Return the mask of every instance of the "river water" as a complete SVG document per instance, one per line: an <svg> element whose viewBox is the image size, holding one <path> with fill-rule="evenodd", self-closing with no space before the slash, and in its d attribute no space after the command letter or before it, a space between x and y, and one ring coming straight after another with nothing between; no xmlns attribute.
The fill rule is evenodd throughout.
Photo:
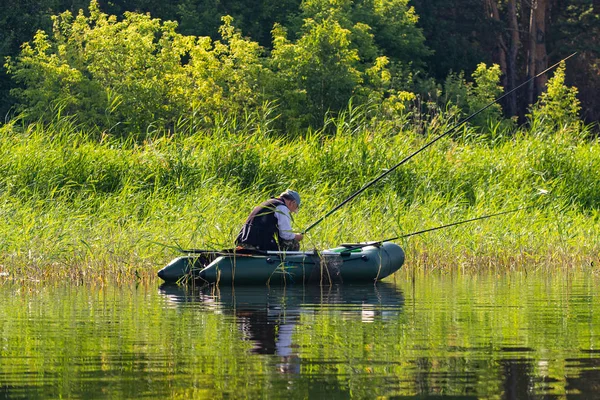
<svg viewBox="0 0 600 400"><path fill-rule="evenodd" d="M103 287L56 284L26 286L0 285L0 399L205 398L329 398L394 398L587 399L600 398L600 278L592 274L529 275L514 273L482 276L426 275L363 286L222 288L218 291L153 284Z"/></svg>

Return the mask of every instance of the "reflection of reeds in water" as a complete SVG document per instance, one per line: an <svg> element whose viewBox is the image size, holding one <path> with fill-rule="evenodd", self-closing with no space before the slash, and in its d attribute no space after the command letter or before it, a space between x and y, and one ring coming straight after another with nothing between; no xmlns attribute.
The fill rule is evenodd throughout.
<svg viewBox="0 0 600 400"><path fill-rule="evenodd" d="M343 260L339 254L320 254L319 260L320 274L320 281L319 281L321 285L326 284L328 285L342 281L341 280L340 273L340 269L343 264Z"/></svg>
<svg viewBox="0 0 600 400"><path fill-rule="evenodd" d="M98 137L81 132L77 126L58 120L51 125L10 123L0 127L0 218L0 281L15 280L44 282L53 279L75 282L148 281L176 254L176 246L216 249L233 248L233 240L252 207L289 186L301 192L304 204L295 218L295 227L300 231L412 150L419 148L428 139L409 131L399 133L385 123L364 124L338 134L311 132L296 140L234 129L225 124L217 130L184 137L158 133L142 142L103 135ZM333 248L340 243L377 240L531 204L540 206L523 212L416 236L399 243L407 252L405 269L455 271L501 270L548 268L597 268L600 243L589 238L599 238L600 144L585 138L586 129L576 132L571 128L542 133L523 131L506 137L501 135L492 143L479 138L469 127L455 137L445 139L397 170L310 231L302 242L303 250ZM543 203L537 195L539 188L550 190Z"/></svg>

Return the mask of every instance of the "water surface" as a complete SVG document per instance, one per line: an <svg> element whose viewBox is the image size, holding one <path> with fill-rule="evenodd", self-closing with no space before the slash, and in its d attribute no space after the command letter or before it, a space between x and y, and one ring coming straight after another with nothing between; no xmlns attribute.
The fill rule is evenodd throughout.
<svg viewBox="0 0 600 400"><path fill-rule="evenodd" d="M258 398L486 398L509 399L542 398L600 398L600 310L598 278L590 274L540 276L510 275L500 276L466 276L432 275L365 286L222 288L218 291L156 284L106 287L77 286L68 284L28 287L0 284L0 398Z"/></svg>

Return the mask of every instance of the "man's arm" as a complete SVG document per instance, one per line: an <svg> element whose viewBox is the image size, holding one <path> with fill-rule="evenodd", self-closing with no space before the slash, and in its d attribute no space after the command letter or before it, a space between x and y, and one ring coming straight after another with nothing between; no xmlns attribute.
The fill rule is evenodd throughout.
<svg viewBox="0 0 600 400"><path fill-rule="evenodd" d="M293 231L291 225L291 220L290 213L288 208L282 205L276 207L275 212L275 216L278 222L279 235L282 239L287 240L292 240L296 238L296 236Z"/></svg>

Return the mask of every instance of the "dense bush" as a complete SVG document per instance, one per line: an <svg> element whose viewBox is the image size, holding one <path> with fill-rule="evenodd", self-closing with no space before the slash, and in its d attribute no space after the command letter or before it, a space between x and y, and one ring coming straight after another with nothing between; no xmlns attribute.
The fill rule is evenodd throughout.
<svg viewBox="0 0 600 400"><path fill-rule="evenodd" d="M238 118L261 109L265 103L276 104L280 115L280 127L321 126L327 113L342 110L352 97L357 104L398 94L399 88L392 83L388 69L389 60L381 55L367 24L351 20L359 18L347 6L332 3L323 16L323 8L306 6L304 23L298 39L291 41L282 27L275 26L273 51L267 55L258 43L246 38L235 28L231 17L223 17L219 41L206 37L185 36L177 33L177 23L152 18L148 15L126 12L122 21L101 12L97 2L92 0L87 17L82 10L75 18L69 10L55 17L52 34L39 31L33 40L25 44L19 56L8 60L7 67L21 87L12 90L28 120L50 121L57 115L77 116L79 122L98 131L134 133L143 137L152 130L172 129L184 119L190 127L211 127L218 118ZM392 9L404 13L408 17L388 23L395 29L404 29L402 41L395 44L397 50L420 47L426 52L410 10L401 0ZM376 22L384 16L376 4L364 3L361 9ZM392 64L396 71L401 63L399 55ZM384 44L391 47L394 40L390 36Z"/></svg>
<svg viewBox="0 0 600 400"><path fill-rule="evenodd" d="M532 125L538 132L541 131L551 132L559 128L571 126L577 130L581 122L579 113L581 109L581 105L577 97L578 89L573 87L569 87L565 85L565 65L563 61L547 84L547 91L542 94L539 99L533 107L529 117Z"/></svg>
<svg viewBox="0 0 600 400"><path fill-rule="evenodd" d="M21 55L9 64L10 71L24 87L14 91L22 102L22 111L31 119L51 120L55 114L76 115L79 121L89 127L97 126L99 130L140 132L174 125L179 118L196 119L198 124L212 121L221 113L240 113L245 109L259 103L260 92L257 88L263 70L259 60L260 48L256 43L245 40L231 25L231 19L226 18L221 29L222 41L213 41L208 38L187 37L176 33L177 23L160 21L141 14L127 13L122 21L100 12L96 3L92 1L89 18L81 13L74 19L69 11L55 18L52 38L40 31L32 42L24 45Z"/></svg>

